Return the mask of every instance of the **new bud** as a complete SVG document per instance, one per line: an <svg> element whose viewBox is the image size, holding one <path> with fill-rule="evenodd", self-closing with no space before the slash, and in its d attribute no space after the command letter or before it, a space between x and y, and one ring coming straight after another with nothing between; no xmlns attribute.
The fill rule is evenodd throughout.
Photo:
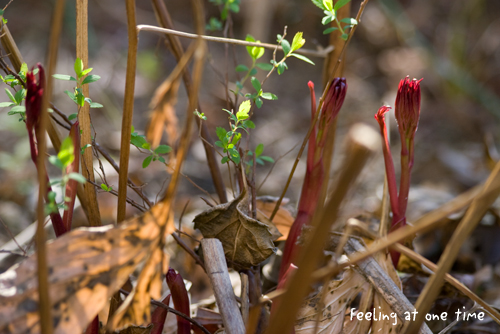
<svg viewBox="0 0 500 334"><path fill-rule="evenodd" d="M398 124L401 137L407 139L413 138L417 129L420 115L420 108L421 96L420 83L423 79L418 80L414 78L411 81L408 76L400 82L395 104L395 116Z"/></svg>

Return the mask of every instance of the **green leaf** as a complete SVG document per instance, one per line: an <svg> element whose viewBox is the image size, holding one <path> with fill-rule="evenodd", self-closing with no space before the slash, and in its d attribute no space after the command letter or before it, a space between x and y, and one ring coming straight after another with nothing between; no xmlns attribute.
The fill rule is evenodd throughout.
<svg viewBox="0 0 500 334"><path fill-rule="evenodd" d="M272 158L268 156L260 156L260 160L261 159L268 162L273 163L276 161Z"/></svg>
<svg viewBox="0 0 500 334"><path fill-rule="evenodd" d="M103 184L105 183L101 184L101 189L102 189L107 192L109 192L111 189L111 187L109 187L105 184Z"/></svg>
<svg viewBox="0 0 500 334"><path fill-rule="evenodd" d="M236 145L241 138L242 134L241 136L241 133L235 133L235 135L234 135L231 143L234 145Z"/></svg>
<svg viewBox="0 0 500 334"><path fill-rule="evenodd" d="M70 115L69 114L68 118L70 121L77 118L78 116L78 114L76 113L74 113Z"/></svg>
<svg viewBox="0 0 500 334"><path fill-rule="evenodd" d="M99 103L95 102L91 102L89 104L91 109L92 108L103 108L103 105Z"/></svg>
<svg viewBox="0 0 500 334"><path fill-rule="evenodd" d="M221 159L221 164L224 164L228 162L229 161L229 157L226 156Z"/></svg>
<svg viewBox="0 0 500 334"><path fill-rule="evenodd" d="M20 105L22 101L25 96L26 91L23 87L23 89L21 89L16 92L14 97L16 101L16 104Z"/></svg>
<svg viewBox="0 0 500 334"><path fill-rule="evenodd" d="M83 75L81 76L84 76L91 72L93 69L94 68L89 68L84 70L83 70L81 74Z"/></svg>
<svg viewBox="0 0 500 334"><path fill-rule="evenodd" d="M271 71L273 69L273 65L266 63L256 63L256 67L260 68L262 70L267 71Z"/></svg>
<svg viewBox="0 0 500 334"><path fill-rule="evenodd" d="M87 180L86 179L84 176L78 173L73 172L69 174L68 175L69 178L74 180L78 182L83 184L86 183Z"/></svg>
<svg viewBox="0 0 500 334"><path fill-rule="evenodd" d="M249 72L249 75L256 75L257 74L257 70L258 69L254 68Z"/></svg>
<svg viewBox="0 0 500 334"><path fill-rule="evenodd" d="M336 12L337 11L342 7L351 1L349 0L338 0L335 4L333 8Z"/></svg>
<svg viewBox="0 0 500 334"><path fill-rule="evenodd" d="M12 102L0 102L0 107L6 107L15 106L16 104Z"/></svg>
<svg viewBox="0 0 500 334"><path fill-rule="evenodd" d="M147 142L146 142L142 144L141 148L143 148L147 150L150 150L151 149L151 145Z"/></svg>
<svg viewBox="0 0 500 334"><path fill-rule="evenodd" d="M10 100L16 104L17 104L16 100L14 96L10 91L8 88L5 88L6 93Z"/></svg>
<svg viewBox="0 0 500 334"><path fill-rule="evenodd" d="M49 158L48 159L51 164L57 167L62 170L64 169L64 165L63 164L57 156L49 156Z"/></svg>
<svg viewBox="0 0 500 334"><path fill-rule="evenodd" d="M57 157L59 159L63 166L65 168L71 164L74 160L75 159L74 152L74 148L73 143L71 137L66 137L61 144L60 151L58 152Z"/></svg>
<svg viewBox="0 0 500 334"><path fill-rule="evenodd" d="M255 125L253 121L249 120L247 120L243 122L243 125L247 128L255 129Z"/></svg>
<svg viewBox="0 0 500 334"><path fill-rule="evenodd" d="M256 98L255 102L257 107L260 108L261 108L261 107L263 103L262 99L259 97L257 98Z"/></svg>
<svg viewBox="0 0 500 334"><path fill-rule="evenodd" d="M235 71L238 72L245 72L249 70L247 66L240 64L236 66Z"/></svg>
<svg viewBox="0 0 500 334"><path fill-rule="evenodd" d="M163 157L159 156L158 155L158 160L163 163L166 163L165 159Z"/></svg>
<svg viewBox="0 0 500 334"><path fill-rule="evenodd" d="M264 148L264 145L261 143L260 145L259 143L255 149L255 153L256 157L260 156L263 152Z"/></svg>
<svg viewBox="0 0 500 334"><path fill-rule="evenodd" d="M78 92L75 97L76 97L76 101L79 106L83 107L85 102L85 98L83 94L79 91Z"/></svg>
<svg viewBox="0 0 500 334"><path fill-rule="evenodd" d="M138 148L142 148L143 145L147 143L144 137L145 136L137 135L136 133L135 137L133 134L131 137L131 144L137 147Z"/></svg>
<svg viewBox="0 0 500 334"><path fill-rule="evenodd" d="M281 75L284 71L285 69L283 63L279 63L277 69L278 75Z"/></svg>
<svg viewBox="0 0 500 334"><path fill-rule="evenodd" d="M222 127L217 127L216 130L217 138L218 136L219 140L223 141L223 140L226 136L227 131ZM241 108L241 105L240 106Z"/></svg>
<svg viewBox="0 0 500 334"><path fill-rule="evenodd" d="M323 0L323 5L325 6L326 10L331 11L332 11L333 7L332 0Z"/></svg>
<svg viewBox="0 0 500 334"><path fill-rule="evenodd" d="M334 20L334 16L330 15L326 15L328 16L323 17L321 23L324 25L326 25L330 23Z"/></svg>
<svg viewBox="0 0 500 334"><path fill-rule="evenodd" d="M76 58L74 65L75 74L76 74L78 78L82 77L83 65L83 63L81 59L80 58Z"/></svg>
<svg viewBox="0 0 500 334"><path fill-rule="evenodd" d="M251 81L252 85L258 93L261 89L261 85L260 82L257 78L253 77L252 76Z"/></svg>
<svg viewBox="0 0 500 334"><path fill-rule="evenodd" d="M239 5L237 3L233 2L229 4L229 9L235 13L238 13L240 9Z"/></svg>
<svg viewBox="0 0 500 334"><path fill-rule="evenodd" d="M237 119L240 120L244 120L248 118L248 114L250 110L251 106L250 100L245 100L247 101L244 101L240 104L238 112L236 114ZM254 78L252 76L252 83L253 85L253 80Z"/></svg>
<svg viewBox="0 0 500 334"><path fill-rule="evenodd" d="M143 160L142 167L144 168L148 167L152 160L153 156L154 155L151 155L147 157Z"/></svg>
<svg viewBox="0 0 500 334"><path fill-rule="evenodd" d="M266 92L261 94L261 97L268 100L276 100L279 98L276 95L269 92Z"/></svg>
<svg viewBox="0 0 500 334"><path fill-rule="evenodd" d="M326 7L324 5L322 0L311 0L313 4L320 8L320 9L325 10L326 10Z"/></svg>
<svg viewBox="0 0 500 334"><path fill-rule="evenodd" d="M289 42L285 39L283 39L281 45L283 49L283 51L285 55L286 57L290 51L290 46Z"/></svg>
<svg viewBox="0 0 500 334"><path fill-rule="evenodd" d="M8 115L10 115L24 113L26 112L25 106L19 106L15 105L17 106L12 107L8 113Z"/></svg>
<svg viewBox="0 0 500 334"><path fill-rule="evenodd" d="M353 26L358 24L357 20L353 18L345 18L341 20L340 21L340 22L350 24L348 25L353 25Z"/></svg>
<svg viewBox="0 0 500 334"><path fill-rule="evenodd" d="M349 35L345 33L341 35L341 40L342 38L345 42L347 40Z"/></svg>
<svg viewBox="0 0 500 334"><path fill-rule="evenodd" d="M66 93L70 98L72 100L76 103L77 103L77 101L74 93L67 90L65 90L64 93Z"/></svg>
<svg viewBox="0 0 500 334"><path fill-rule="evenodd" d="M336 27L332 27L325 29L323 32L323 34L328 34L336 30L338 30L338 28Z"/></svg>
<svg viewBox="0 0 500 334"><path fill-rule="evenodd" d="M310 59L302 55L294 53L292 53L291 56L295 57L308 63L312 65L315 65Z"/></svg>
<svg viewBox="0 0 500 334"><path fill-rule="evenodd" d="M293 52L301 48L305 43L305 39L303 39L303 32L298 32L294 35L291 47L291 52Z"/></svg>
<svg viewBox="0 0 500 334"><path fill-rule="evenodd" d="M219 147L224 148L224 146L222 142L221 141L217 141L216 140L215 145Z"/></svg>
<svg viewBox="0 0 500 334"><path fill-rule="evenodd" d="M171 147L167 145L159 145L154 151L155 153L160 154L166 154L172 151Z"/></svg>
<svg viewBox="0 0 500 334"><path fill-rule="evenodd" d="M59 74L55 74L52 76L56 79L68 81L76 81L76 78L73 77L69 75Z"/></svg>
<svg viewBox="0 0 500 334"><path fill-rule="evenodd" d="M86 84L91 83L97 81L101 78L99 75L90 75L88 76L83 80L82 84Z"/></svg>

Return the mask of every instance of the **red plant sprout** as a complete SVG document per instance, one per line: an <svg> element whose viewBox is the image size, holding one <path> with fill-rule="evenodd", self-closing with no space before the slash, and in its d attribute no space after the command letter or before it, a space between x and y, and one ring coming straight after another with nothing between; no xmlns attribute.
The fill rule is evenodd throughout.
<svg viewBox="0 0 500 334"><path fill-rule="evenodd" d="M158 306L152 314L151 321L153 325L153 327L150 334L162 334L165 323L166 318L168 314L168 310L164 308ZM169 305L171 294L167 295L163 300L162 303L166 305Z"/></svg>
<svg viewBox="0 0 500 334"><path fill-rule="evenodd" d="M189 299L185 285L181 275L176 273L174 269L170 268L169 269L166 275L166 281L168 285L171 292L172 301L173 301L175 309L189 316L190 314L190 304ZM187 320L177 316L178 334L191 334L191 324Z"/></svg>
<svg viewBox="0 0 500 334"><path fill-rule="evenodd" d="M399 191L399 195L397 189L396 178L392 155L390 149L385 121L385 113L391 108L387 106L382 106L375 115L375 118L379 124L382 137L384 159L386 171L391 208L393 214L391 228L391 232L406 224L406 213L410 184L411 170L413 166L414 158L414 137L418 126L420 115L420 108L421 96L420 83L423 79L418 80L416 79L410 80L408 76L400 82L396 99L395 113L401 140L401 174ZM398 252L391 251L391 256L394 264L396 267L400 256Z"/></svg>
<svg viewBox="0 0 500 334"><path fill-rule="evenodd" d="M45 75L44 70L41 64L37 64L38 70L39 68L38 81L32 70L26 74L26 85L27 89L25 105L26 109L26 125L28 132L31 156L33 162L37 167L38 150L36 144L42 134L39 127L41 114L42 100L45 89ZM64 224L59 212L52 212L50 215L55 233L58 238L60 236L68 231ZM49 194L52 190L49 184L48 176L46 176L47 182L47 190L45 196L45 201L49 203Z"/></svg>
<svg viewBox="0 0 500 334"><path fill-rule="evenodd" d="M322 104L317 126L313 129L309 138L306 172L301 195L298 207L298 213L287 238L280 269L279 282L283 279L299 250L296 242L302 230L303 226L310 224L317 207L322 185L325 180L325 174L323 157L328 131L331 131L345 98L347 89L346 78L334 78L326 95L325 100ZM316 114L316 103L314 91L314 84L311 82L307 83L311 93L311 109L313 121Z"/></svg>

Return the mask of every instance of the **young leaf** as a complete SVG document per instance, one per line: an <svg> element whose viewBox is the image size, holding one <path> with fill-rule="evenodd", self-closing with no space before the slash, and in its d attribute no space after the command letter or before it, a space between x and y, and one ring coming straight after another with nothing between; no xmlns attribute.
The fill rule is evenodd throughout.
<svg viewBox="0 0 500 334"><path fill-rule="evenodd" d="M25 113L26 109L25 110L25 106L20 106L14 105L16 106L12 107L8 113L8 115L18 114Z"/></svg>
<svg viewBox="0 0 500 334"><path fill-rule="evenodd" d="M341 37L345 42L347 40L349 35L345 33L341 35Z"/></svg>
<svg viewBox="0 0 500 334"><path fill-rule="evenodd" d="M266 92L261 94L261 97L268 100L276 100L279 98L276 95L269 92Z"/></svg>
<svg viewBox="0 0 500 334"><path fill-rule="evenodd" d="M91 109L92 108L102 108L103 106L102 104L95 102L91 102L89 104Z"/></svg>
<svg viewBox="0 0 500 334"><path fill-rule="evenodd" d="M66 93L70 98L72 100L76 103L77 103L77 101L74 93L67 90L65 90L64 93Z"/></svg>
<svg viewBox="0 0 500 334"><path fill-rule="evenodd" d="M52 76L56 79L68 81L75 81L77 80L73 77L69 75L59 74L55 74Z"/></svg>
<svg viewBox="0 0 500 334"><path fill-rule="evenodd" d="M273 65L272 64L264 63L256 63L256 67L257 67L265 71L269 71L273 69Z"/></svg>
<svg viewBox="0 0 500 334"><path fill-rule="evenodd" d="M241 138L242 134L241 136L241 133L235 133L235 135L234 135L231 143L233 146L234 147L238 142Z"/></svg>
<svg viewBox="0 0 500 334"><path fill-rule="evenodd" d="M228 162L229 161L229 157L226 156L221 159L221 164L224 164Z"/></svg>
<svg viewBox="0 0 500 334"><path fill-rule="evenodd" d="M248 114L250 110L251 106L250 100L245 100L247 101L244 101L240 104L238 112L236 114L237 119L240 120L244 120L248 118ZM252 82L253 84L253 79L255 78L252 78Z"/></svg>
<svg viewBox="0 0 500 334"><path fill-rule="evenodd" d="M68 166L73 162L75 158L74 153L74 148L73 143L71 137L66 137L61 144L60 150L57 155L57 157L62 164L65 169Z"/></svg>
<svg viewBox="0 0 500 334"><path fill-rule="evenodd" d="M88 76L83 80L82 84L86 84L91 83L97 81L101 78L99 75L90 75Z"/></svg>
<svg viewBox="0 0 500 334"><path fill-rule="evenodd" d="M80 183L84 184L86 181L85 177L82 175L78 173L73 172L69 174L68 175L69 178L74 180Z"/></svg>
<svg viewBox="0 0 500 334"><path fill-rule="evenodd" d="M87 68L89 69L84 69L86 70L82 71L81 75L82 73L82 76L84 76L91 72L93 69L94 68Z"/></svg>
<svg viewBox="0 0 500 334"><path fill-rule="evenodd" d="M159 145L154 151L155 153L160 154L166 154L170 152L172 150L170 146L166 145Z"/></svg>
<svg viewBox="0 0 500 334"><path fill-rule="evenodd" d="M291 56L293 56L310 64L315 65L310 59L302 55L294 53L292 53Z"/></svg>
<svg viewBox="0 0 500 334"><path fill-rule="evenodd" d="M279 63L278 67L277 68L278 75L281 75L284 71L285 69L283 63Z"/></svg>
<svg viewBox="0 0 500 334"><path fill-rule="evenodd" d="M257 74L257 70L258 69L254 68L249 72L249 75L256 75Z"/></svg>
<svg viewBox="0 0 500 334"><path fill-rule="evenodd" d="M76 58L74 65L75 74L76 74L79 79L82 75L83 67L83 63L81 59L80 58Z"/></svg>
<svg viewBox="0 0 500 334"><path fill-rule="evenodd" d="M261 159L268 162L273 163L276 161L272 158L268 156L260 156L260 160Z"/></svg>
<svg viewBox="0 0 500 334"><path fill-rule="evenodd" d="M221 141L217 141L216 140L215 145L219 147L224 148L224 146L222 142Z"/></svg>
<svg viewBox="0 0 500 334"><path fill-rule="evenodd" d="M261 85L260 82L257 78L253 77L252 76L251 81L252 85L258 93L261 89Z"/></svg>
<svg viewBox="0 0 500 334"><path fill-rule="evenodd" d="M21 89L17 91L14 96L17 105L20 105L25 95L26 91L25 89Z"/></svg>
<svg viewBox="0 0 500 334"><path fill-rule="evenodd" d="M328 16L327 14L324 18L323 16L321 23L324 25L326 25L330 23L334 20L335 17L331 15L331 14L330 12Z"/></svg>
<svg viewBox="0 0 500 334"><path fill-rule="evenodd" d="M335 4L333 8L336 12L337 11L342 7L351 1L349 0L338 0Z"/></svg>
<svg viewBox="0 0 500 334"><path fill-rule="evenodd" d="M6 107L15 106L16 104L12 102L0 102L0 107Z"/></svg>
<svg viewBox="0 0 500 334"><path fill-rule="evenodd" d="M18 73L23 74L25 75L28 71L28 67L26 63L22 63L20 70L21 71Z"/></svg>
<svg viewBox="0 0 500 334"><path fill-rule="evenodd" d="M5 88L6 93L9 98L13 103L17 104L15 97L13 95L8 88Z"/></svg>
<svg viewBox="0 0 500 334"><path fill-rule="evenodd" d="M255 153L256 157L260 156L263 152L264 148L264 145L261 143L260 145L259 143L255 149Z"/></svg>
<svg viewBox="0 0 500 334"><path fill-rule="evenodd" d="M62 170L63 168L64 170L64 166L63 164L57 156L49 156L49 158L48 159L51 164L57 167Z"/></svg>
<svg viewBox="0 0 500 334"><path fill-rule="evenodd" d="M305 39L302 38L303 34L302 32L298 32L294 35L291 47L291 52L293 52L301 48L305 43Z"/></svg>
<svg viewBox="0 0 500 334"><path fill-rule="evenodd" d="M143 161L142 167L144 168L148 167L152 160L153 156L154 155L149 155L151 156L146 157Z"/></svg>
<svg viewBox="0 0 500 334"><path fill-rule="evenodd" d="M238 72L245 72L249 70L247 66L240 64L236 66L235 71Z"/></svg>
<svg viewBox="0 0 500 334"><path fill-rule="evenodd" d="M102 185L101 183L101 189L102 189L107 192L110 192L108 191L112 190L112 188L107 186L107 185L103 183Z"/></svg>
<svg viewBox="0 0 500 334"><path fill-rule="evenodd" d="M324 5L322 0L311 0L313 4L320 8L320 9L325 10L326 10L326 7Z"/></svg>
<svg viewBox="0 0 500 334"><path fill-rule="evenodd" d="M323 32L323 34L328 34L336 30L338 30L338 27L332 27L325 29Z"/></svg>
<svg viewBox="0 0 500 334"><path fill-rule="evenodd" d="M333 10L333 5L332 0L323 0L323 5L325 6L326 10L331 11Z"/></svg>
<svg viewBox="0 0 500 334"><path fill-rule="evenodd" d="M251 120L247 120L243 122L243 126L247 128L255 129L255 125L254 122L251 121Z"/></svg>
<svg viewBox="0 0 500 334"><path fill-rule="evenodd" d="M78 116L78 114L76 113L74 113L68 116L68 120L70 120L70 121L77 118Z"/></svg>
<svg viewBox="0 0 500 334"><path fill-rule="evenodd" d="M222 142L223 140L226 136L227 131L223 128L222 127L218 127L217 126L216 131L217 136ZM241 109L241 104L240 107Z"/></svg>
<svg viewBox="0 0 500 334"><path fill-rule="evenodd" d="M356 19L352 18L345 18L341 20L340 21L340 22L349 24L350 25L357 25L358 23Z"/></svg>
<svg viewBox="0 0 500 334"><path fill-rule="evenodd" d="M286 57L290 51L290 46L289 42L285 39L283 39L281 43L282 49L283 47L283 51L285 55Z"/></svg>
<svg viewBox="0 0 500 334"><path fill-rule="evenodd" d="M263 103L262 99L259 97L258 96L255 100L255 103L258 108L262 108L261 107Z"/></svg>

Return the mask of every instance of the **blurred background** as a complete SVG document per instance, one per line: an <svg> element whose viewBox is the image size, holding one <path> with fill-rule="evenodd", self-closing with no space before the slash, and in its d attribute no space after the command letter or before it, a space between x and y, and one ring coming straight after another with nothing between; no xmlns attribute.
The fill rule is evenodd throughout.
<svg viewBox="0 0 500 334"><path fill-rule="evenodd" d="M373 116L382 104L394 104L399 81L406 76L423 78L421 119L416 138L416 149L408 216L410 222L485 179L498 155L495 147L500 144L500 2L493 0L370 0L346 53L344 74L348 83L347 97L340 114L331 180L335 180L335 168L343 158L343 137L352 123L363 122L379 130ZM315 82L317 96L321 95L323 58L310 57L316 66L292 58L287 62L289 69L279 77L275 72L262 88L277 95L279 100L265 102L261 109L256 109L253 118L257 128L252 132L251 147L263 142L265 155L272 157L278 162L257 195L280 196L310 121L310 100L307 81ZM90 86L90 99L105 106L101 109L90 109L96 140L118 161L127 51L126 13L123 1L113 0L101 1L89 0L89 65L102 79ZM25 124L0 109L0 218L14 236L35 221L37 185L35 168L30 159ZM248 33L263 42L274 43L287 25L289 41L297 31L303 31L307 49L320 50L328 45L328 36L322 34L322 11L307 0L242 0L239 13L231 13L233 38L244 39ZM238 76L234 69L237 64L251 65L251 60L244 47L208 43L209 51L200 94L200 104L214 139L216 126L227 127L225 75L233 89ZM53 1L19 0L1 0L0 7L10 3L3 16L29 68L45 59L49 34ZM139 134L144 134L150 115L149 104L155 90L177 64L159 34L140 32L133 126ZM381 151L365 169L344 210L346 215L375 212L379 208L384 174ZM141 164L146 155L131 147L130 176L153 201L162 195L170 176L161 163L154 162L144 170ZM56 73L72 75L75 56L75 1L67 1L64 28L61 40ZM496 265L500 254L498 218L498 210L493 208L479 229L492 240L480 251L473 242L471 248L481 254L480 260L473 258L471 271L486 264ZM195 131L190 151L183 172L197 184L210 193L214 192L202 144ZM177 217L189 200L184 222L191 225L190 218L207 207L200 198L204 194L183 177L176 201ZM177 30L194 33L191 2L166 0L166 4ZM76 107L63 91L73 89L71 82L55 80L53 101L67 116L76 112ZM100 190L98 197L104 222L113 223L116 218L116 196ZM287 194L292 211L299 197L305 168L304 159L300 163ZM137 24L157 25L150 1L137 1ZM176 109L179 125L183 126L187 105L186 92L181 84ZM394 118L390 112L395 164L398 171L399 136ZM107 185L118 188L117 174L103 159ZM220 7L205 0L206 20L220 16ZM271 168L271 163L257 167L257 182L262 182ZM4 226L0 225L0 246L11 239ZM360 0L352 0L351 17L355 17L360 5ZM425 249L434 260L441 248ZM272 51L267 50L260 62L268 62L272 57ZM84 215L77 211L76 225L83 224ZM222 37L222 30L206 33ZM0 101L9 101L2 89ZM129 207L129 215L138 214L138 210ZM263 79L266 73L260 70L256 77ZM186 48L191 40L180 39ZM226 182L229 173L221 166ZM51 168L52 177L57 177L57 170ZM252 91L248 81L245 91ZM97 183L104 183L96 173Z"/></svg>

